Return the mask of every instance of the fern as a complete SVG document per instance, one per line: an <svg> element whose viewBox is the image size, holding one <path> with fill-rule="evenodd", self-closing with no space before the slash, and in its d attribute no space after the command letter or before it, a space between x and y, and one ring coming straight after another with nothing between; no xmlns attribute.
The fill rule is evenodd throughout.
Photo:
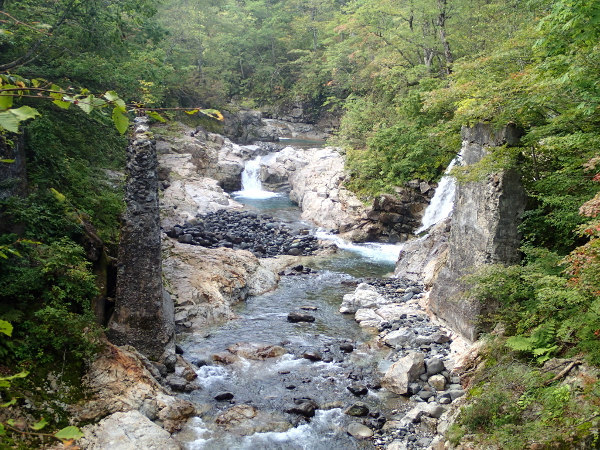
<svg viewBox="0 0 600 450"><path fill-rule="evenodd" d="M505 345L513 350L527 353L534 357L539 364L540 364L551 358L551 357L559 348L555 340L556 334L556 324L551 321L539 326L532 332L530 336L517 335L508 338Z"/></svg>

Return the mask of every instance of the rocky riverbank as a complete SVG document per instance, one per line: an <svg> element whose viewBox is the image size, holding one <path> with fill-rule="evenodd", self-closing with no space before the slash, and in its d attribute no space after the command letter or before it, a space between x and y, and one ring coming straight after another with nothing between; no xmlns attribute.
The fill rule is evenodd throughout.
<svg viewBox="0 0 600 450"><path fill-rule="evenodd" d="M464 341L457 335L437 324L433 323L421 305L426 296L421 283L398 278L394 279L367 279L357 287L354 293L345 295L339 312L354 315L355 320L363 327L372 328L377 334L374 339L377 344L392 349L388 357L379 364L382 388L408 399L403 408L393 411L381 429L372 429L373 442L382 448L395 449L411 449L428 448L443 442L443 435L450 423L449 418L453 413L453 404L465 394L461 382L457 361L465 346ZM360 424L373 428L371 422L363 419Z"/></svg>

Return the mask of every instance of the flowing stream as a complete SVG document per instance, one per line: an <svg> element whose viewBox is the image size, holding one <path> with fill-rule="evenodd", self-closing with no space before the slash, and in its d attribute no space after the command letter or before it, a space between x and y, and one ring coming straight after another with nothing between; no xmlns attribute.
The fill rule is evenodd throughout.
<svg viewBox="0 0 600 450"><path fill-rule="evenodd" d="M372 349L367 343L373 336L359 327L351 315L342 315L338 311L343 295L353 291L360 277L384 277L393 271L400 247L382 244L352 244L318 230L300 220L300 211L285 196L263 190L259 179L260 157L247 163L243 178L243 189L233 195L249 209L268 214L286 223L310 230L321 238L334 241L340 249L336 254L303 259L304 269L299 269L297 274L282 276L278 287L272 292L249 298L237 306L237 318L198 335L187 335L181 343L187 358L201 366L197 370L202 388L187 395L195 402L206 406L201 419L197 418L180 436L188 449L341 449L374 448L373 441L358 441L346 433L347 425L356 419L343 413L346 408L359 401L364 402L370 410L387 416L405 400L374 387L366 396L358 398L346 388L354 382L375 386L378 379L378 365L389 355L390 349ZM282 346L285 351L283 355L262 360L240 357L227 365L215 364L212 355L227 353L227 348L238 343ZM308 419L300 415L285 412L295 406L295 400L310 398L319 405L314 417ZM246 412L248 420L239 420L224 426L219 416L236 405L248 405ZM286 319L290 312L308 313L315 318L313 323L292 323ZM220 393L228 393L233 398L218 402L213 398ZM341 346L350 344L355 349L351 352L342 351Z"/></svg>

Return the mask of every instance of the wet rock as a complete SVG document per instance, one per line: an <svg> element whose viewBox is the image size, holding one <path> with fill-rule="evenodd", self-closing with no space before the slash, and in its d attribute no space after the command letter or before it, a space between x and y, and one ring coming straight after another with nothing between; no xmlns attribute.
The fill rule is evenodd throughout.
<svg viewBox="0 0 600 450"><path fill-rule="evenodd" d="M291 408L285 411L292 414L298 414L308 418L314 417L316 409L319 408L318 404L311 399L305 398L300 399L294 399L295 405Z"/></svg>
<svg viewBox="0 0 600 450"><path fill-rule="evenodd" d="M234 394L230 392L222 392L213 397L215 398L214 399L218 401L223 401L230 400L234 398Z"/></svg>
<svg viewBox="0 0 600 450"><path fill-rule="evenodd" d="M283 347L275 345L268 345L249 343L237 343L227 348L228 351L233 354L247 359L256 360L262 360L282 356L288 352Z"/></svg>
<svg viewBox="0 0 600 450"><path fill-rule="evenodd" d="M313 322L315 321L315 317L311 315L303 313L297 312L292 312L288 314L287 319L288 321L293 323L306 322Z"/></svg>
<svg viewBox="0 0 600 450"><path fill-rule="evenodd" d="M364 439L370 439L373 435L373 431L368 427L362 424L357 422L353 422L348 426L347 431L350 435L357 439L363 440Z"/></svg>
<svg viewBox="0 0 600 450"><path fill-rule="evenodd" d="M323 359L321 353L317 351L310 351L303 353L302 357L311 361L320 361Z"/></svg>
<svg viewBox="0 0 600 450"><path fill-rule="evenodd" d="M218 416L215 421L216 424L229 428L233 427L237 425L246 420L256 417L258 413L257 409L249 405L241 404L243 405L236 405L230 408Z"/></svg>
<svg viewBox="0 0 600 450"><path fill-rule="evenodd" d="M317 311L318 309L317 307L313 306L301 306L300 309L308 311Z"/></svg>
<svg viewBox="0 0 600 450"><path fill-rule="evenodd" d="M348 343L341 343L339 347L340 350L345 353L349 353L353 352L354 348L354 347L352 344Z"/></svg>
<svg viewBox="0 0 600 450"><path fill-rule="evenodd" d="M175 345L175 351L177 355L183 355L184 353L184 352L183 348L179 345L177 345L179 344Z"/></svg>
<svg viewBox="0 0 600 450"><path fill-rule="evenodd" d="M361 402L358 402L352 405L344 411L345 414L356 417L363 417L368 415L369 413L369 409L366 404L365 404Z"/></svg>
<svg viewBox="0 0 600 450"><path fill-rule="evenodd" d="M356 396L362 396L367 394L368 392L368 388L362 384L354 383L353 384L347 387L347 388L350 392Z"/></svg>
<svg viewBox="0 0 600 450"><path fill-rule="evenodd" d="M394 393L402 395L408 393L408 387L411 382L415 381L424 370L424 357L423 353L417 352L410 352L409 354L392 365L386 372L382 380L382 386Z"/></svg>

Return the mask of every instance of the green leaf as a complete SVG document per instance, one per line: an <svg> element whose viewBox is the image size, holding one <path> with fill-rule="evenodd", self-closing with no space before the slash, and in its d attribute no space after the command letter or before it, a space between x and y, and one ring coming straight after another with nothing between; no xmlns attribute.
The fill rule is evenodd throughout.
<svg viewBox="0 0 600 450"><path fill-rule="evenodd" d="M10 164L15 162L15 160L13 159L0 159L0 163L6 163Z"/></svg>
<svg viewBox="0 0 600 450"><path fill-rule="evenodd" d="M0 94L0 108L1 110L5 110L13 106L13 96L9 94L5 93L1 93L3 94Z"/></svg>
<svg viewBox="0 0 600 450"><path fill-rule="evenodd" d="M112 115L112 119L116 127L120 134L124 134L127 131L129 123L129 119L117 105L113 110Z"/></svg>
<svg viewBox="0 0 600 450"><path fill-rule="evenodd" d="M93 95L90 95L86 97L82 99L81 99L77 102L77 106L80 108L87 114L91 113L91 112L93 108L92 103L93 105Z"/></svg>
<svg viewBox="0 0 600 450"><path fill-rule="evenodd" d="M0 333L2 333L8 336L12 336L13 326L8 322L4 320L0 320Z"/></svg>
<svg viewBox="0 0 600 450"><path fill-rule="evenodd" d="M48 421L44 418L43 417L40 421L30 426L30 428L37 431L43 429L48 423Z"/></svg>
<svg viewBox="0 0 600 450"><path fill-rule="evenodd" d="M7 407L11 406L15 404L16 404L17 400L18 399L14 398L10 400L10 401L3 404L0 404L0 407L4 408Z"/></svg>
<svg viewBox="0 0 600 450"><path fill-rule="evenodd" d="M51 193L52 193L56 200L60 203L64 203L66 200L66 196L55 189L54 188L50 188Z"/></svg>
<svg viewBox="0 0 600 450"><path fill-rule="evenodd" d="M0 127L8 131L16 133L18 132L20 122L40 116L39 112L33 108L26 106L21 106L20 108L12 109L5 111L0 112Z"/></svg>
<svg viewBox="0 0 600 450"><path fill-rule="evenodd" d="M110 102L115 104L122 112L126 112L126 105L125 103L119 96L115 91L107 91L104 95L105 98Z"/></svg>
<svg viewBox="0 0 600 450"><path fill-rule="evenodd" d="M62 109L67 109L71 106L71 102L60 100L62 99L56 99L51 103L53 103Z"/></svg>
<svg viewBox="0 0 600 450"><path fill-rule="evenodd" d="M148 111L147 113L149 117L150 117L158 121L163 123L167 121L160 115L160 114L155 111Z"/></svg>
<svg viewBox="0 0 600 450"><path fill-rule="evenodd" d="M11 381L15 379L24 378L28 376L29 374L30 373L26 371L22 371L14 375L6 377L0 377L0 381Z"/></svg>
<svg viewBox="0 0 600 450"><path fill-rule="evenodd" d="M84 435L78 427L72 426L67 426L54 434L55 437L61 440L65 440L78 439L82 438Z"/></svg>
<svg viewBox="0 0 600 450"><path fill-rule="evenodd" d="M110 102L114 102L120 98L118 94L114 91L107 91L104 95L105 98Z"/></svg>
<svg viewBox="0 0 600 450"><path fill-rule="evenodd" d="M4 426L1 422L0 425L0 436L4 436L6 433L6 431Z"/></svg>

